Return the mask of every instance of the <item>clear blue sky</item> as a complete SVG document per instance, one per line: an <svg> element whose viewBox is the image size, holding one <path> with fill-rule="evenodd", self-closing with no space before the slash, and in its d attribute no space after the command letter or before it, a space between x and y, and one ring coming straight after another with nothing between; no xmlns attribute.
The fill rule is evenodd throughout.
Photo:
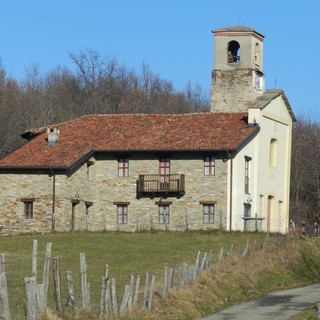
<svg viewBox="0 0 320 320"><path fill-rule="evenodd" d="M86 48L94 49L103 55L116 56L120 64L139 71L143 61L148 64L153 72L172 82L177 89L183 89L188 81L202 86L204 90L210 91L211 73L213 66L213 39L212 30L240 24L252 28L266 36L264 43L264 68L267 88L280 88L284 90L294 111L297 115L308 112L316 114L320 111L319 79L318 74L320 66L320 0L270 0L266 1L246 0L68 0L0 0L0 35L1 39L0 56L8 74L19 80L24 77L26 68L33 63L39 64L41 72L45 72L60 64L73 68L68 53L77 53Z"/></svg>

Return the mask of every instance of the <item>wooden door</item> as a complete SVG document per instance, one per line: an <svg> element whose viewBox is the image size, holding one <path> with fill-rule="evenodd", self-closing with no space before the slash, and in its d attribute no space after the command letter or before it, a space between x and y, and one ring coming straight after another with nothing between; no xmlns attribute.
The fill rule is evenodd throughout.
<svg viewBox="0 0 320 320"><path fill-rule="evenodd" d="M161 167L159 168L160 174L160 190L169 190L170 188L170 159L160 159L159 166Z"/></svg>

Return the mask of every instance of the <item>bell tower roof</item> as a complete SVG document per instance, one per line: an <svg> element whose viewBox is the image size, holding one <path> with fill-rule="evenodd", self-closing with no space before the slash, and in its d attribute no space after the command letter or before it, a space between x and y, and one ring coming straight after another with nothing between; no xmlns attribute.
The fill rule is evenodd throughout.
<svg viewBox="0 0 320 320"><path fill-rule="evenodd" d="M226 27L217 29L212 31L215 35L215 37L217 33L249 33L253 34L254 33L259 37L263 39L265 36L255 31L255 29L243 26L238 25L236 26Z"/></svg>

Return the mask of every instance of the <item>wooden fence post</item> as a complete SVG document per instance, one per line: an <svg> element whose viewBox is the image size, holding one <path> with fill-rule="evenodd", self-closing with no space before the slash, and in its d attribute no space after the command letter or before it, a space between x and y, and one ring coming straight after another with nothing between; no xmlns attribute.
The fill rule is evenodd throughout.
<svg viewBox="0 0 320 320"><path fill-rule="evenodd" d="M136 307L137 305L139 290L140 281L140 277L141 276L137 275L136 280L135 289L133 302L133 306Z"/></svg>
<svg viewBox="0 0 320 320"><path fill-rule="evenodd" d="M32 261L32 276L37 277L37 246L38 242L37 240L33 240L33 244Z"/></svg>
<svg viewBox="0 0 320 320"><path fill-rule="evenodd" d="M199 250L197 256L194 269L193 280L195 280L197 275L199 271L199 267L201 259L201 253Z"/></svg>
<svg viewBox="0 0 320 320"><path fill-rule="evenodd" d="M37 310L37 314L44 314L46 311L46 302L45 287L43 283L39 283L41 284L36 284L36 300Z"/></svg>
<svg viewBox="0 0 320 320"><path fill-rule="evenodd" d="M89 286L87 280L87 267L85 257L85 253L80 253L80 266L81 284L81 288L83 305L83 309L89 311L90 309L90 303L89 290Z"/></svg>
<svg viewBox="0 0 320 320"><path fill-rule="evenodd" d="M57 312L60 313L62 312L61 291L60 271L59 264L59 259L58 257L54 257L53 260L53 266L54 284L54 298Z"/></svg>
<svg viewBox="0 0 320 320"><path fill-rule="evenodd" d="M8 291L6 273L5 262L5 258L3 254L1 254L0 257L0 318L4 320L9 320L11 319L9 307L9 302Z"/></svg>
<svg viewBox="0 0 320 320"><path fill-rule="evenodd" d="M223 256L223 255L224 250L222 246L221 249L219 257L219 260L222 260Z"/></svg>
<svg viewBox="0 0 320 320"><path fill-rule="evenodd" d="M207 256L207 253L205 253L202 258L201 261L201 263L200 268L202 272L205 268Z"/></svg>
<svg viewBox="0 0 320 320"><path fill-rule="evenodd" d="M144 290L143 301L143 306L144 308L148 308L148 302L147 297L148 287L149 277L149 273L146 273L145 282Z"/></svg>
<svg viewBox="0 0 320 320"><path fill-rule="evenodd" d="M155 277L156 279L155 275L153 275L151 281L150 293L149 298L148 309L151 310L152 306L153 299L154 295L155 283Z"/></svg>
<svg viewBox="0 0 320 320"><path fill-rule="evenodd" d="M51 254L52 244L50 241L46 246L46 252L44 265L43 274L44 296L44 302L43 300L45 310L43 311L46 311L47 307L47 301L49 282L49 271Z"/></svg>
<svg viewBox="0 0 320 320"><path fill-rule="evenodd" d="M133 300L134 286L134 275L131 275L130 284L130 288L128 298L128 309L130 310L132 307Z"/></svg>
<svg viewBox="0 0 320 320"><path fill-rule="evenodd" d="M119 313L120 315L123 314L127 307L128 303L130 289L130 285L125 284L127 285L125 285L124 293L121 305L120 304L120 309Z"/></svg>
<svg viewBox="0 0 320 320"><path fill-rule="evenodd" d="M108 300L108 296L109 292L107 291L108 289L108 266L106 263L105 267L104 276L102 276L101 288L101 292L100 311L100 316L107 315L108 311L108 304L107 306Z"/></svg>
<svg viewBox="0 0 320 320"><path fill-rule="evenodd" d="M116 319L118 316L118 308L117 304L116 289L116 281L113 277L111 280L111 286L112 302L112 312Z"/></svg>
<svg viewBox="0 0 320 320"><path fill-rule="evenodd" d="M67 305L70 306L72 311L74 312L75 310L76 305L75 301L73 285L73 278L72 273L71 271L67 271L67 282L68 290Z"/></svg>
<svg viewBox="0 0 320 320"><path fill-rule="evenodd" d="M26 319L29 320L36 320L37 314L37 303L36 299L37 293L37 288L36 281L35 277L31 277L27 278L24 278L25 285L26 289Z"/></svg>
<svg viewBox="0 0 320 320"><path fill-rule="evenodd" d="M174 276L174 267L171 267L169 271L169 277L168 281L169 289L173 288Z"/></svg>

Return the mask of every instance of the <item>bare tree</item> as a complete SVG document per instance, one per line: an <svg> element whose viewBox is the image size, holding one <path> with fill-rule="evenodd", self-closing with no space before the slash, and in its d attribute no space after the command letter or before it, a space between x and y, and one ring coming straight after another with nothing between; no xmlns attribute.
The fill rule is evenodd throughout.
<svg viewBox="0 0 320 320"><path fill-rule="evenodd" d="M293 130L292 163L291 161L291 203L290 214L292 219L296 221L300 221L304 220L313 222L320 217L320 124L311 120L312 119L304 117L299 119Z"/></svg>
<svg viewBox="0 0 320 320"><path fill-rule="evenodd" d="M0 158L23 144L20 134L29 129L66 121L86 114L125 113L169 113L200 112L208 110L209 100L198 85L194 89L189 82L184 93L176 90L171 81L161 78L158 74L154 73L146 63L142 63L141 69L139 73L118 64L117 60L106 56L102 57L97 51L90 49L85 49L78 54L70 53L70 57L76 68L73 71L63 66L58 66L45 74L41 74L39 65L34 63L26 68L25 78L19 82L13 79L8 79L0 61Z"/></svg>

